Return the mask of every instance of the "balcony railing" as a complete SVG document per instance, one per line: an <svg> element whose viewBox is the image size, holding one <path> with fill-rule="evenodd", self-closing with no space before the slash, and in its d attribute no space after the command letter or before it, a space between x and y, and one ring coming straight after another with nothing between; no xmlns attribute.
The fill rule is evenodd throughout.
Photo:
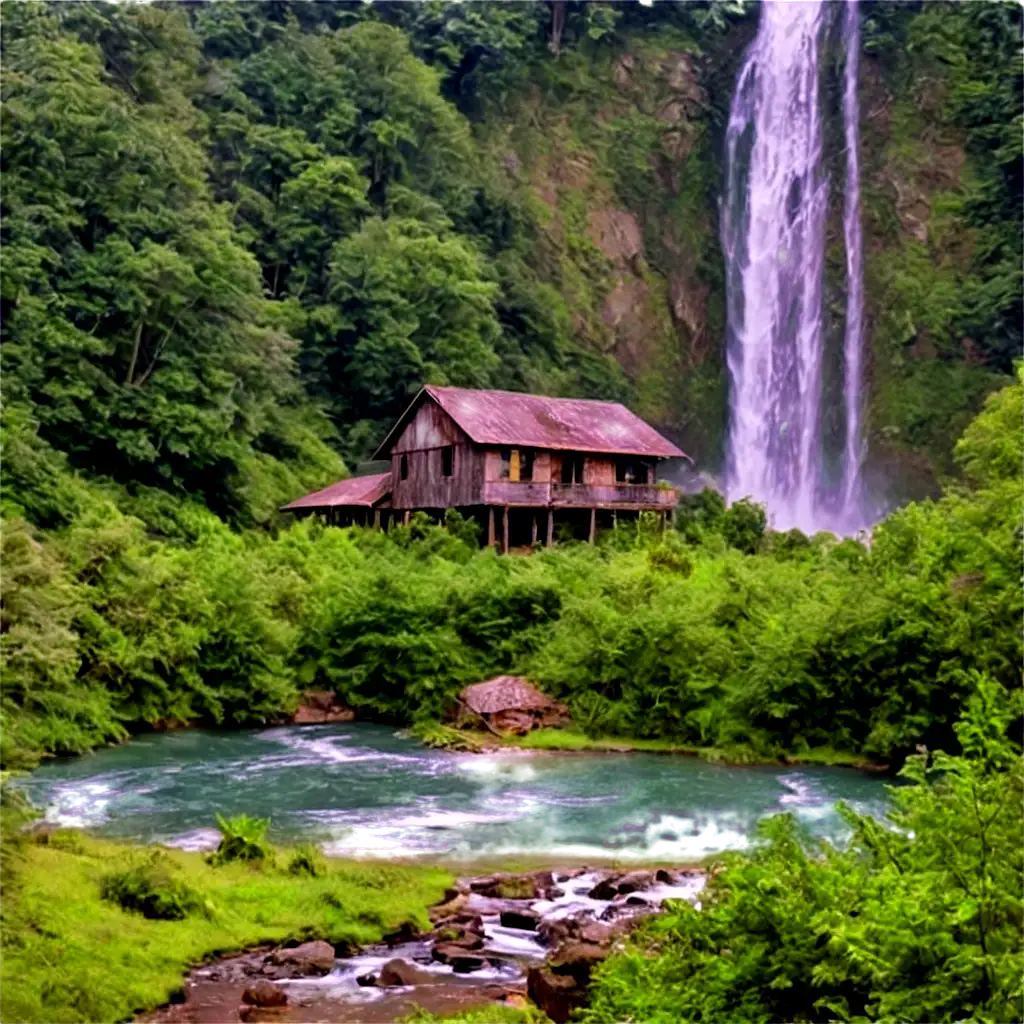
<svg viewBox="0 0 1024 1024"><path fill-rule="evenodd" d="M600 485L522 482L503 481L487 481L484 486L484 499L487 504L565 507L644 508L658 510L668 510L674 507L678 499L678 491L653 484L604 484Z"/></svg>
<svg viewBox="0 0 1024 1024"><path fill-rule="evenodd" d="M668 510L676 505L679 493L673 488L666 488L651 484L551 484L551 504L556 507L641 507Z"/></svg>

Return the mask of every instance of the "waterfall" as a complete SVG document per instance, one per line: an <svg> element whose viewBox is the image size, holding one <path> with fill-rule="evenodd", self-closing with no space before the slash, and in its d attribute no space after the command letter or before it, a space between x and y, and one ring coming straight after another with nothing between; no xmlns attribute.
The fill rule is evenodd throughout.
<svg viewBox="0 0 1024 1024"><path fill-rule="evenodd" d="M828 190L823 168L821 68L828 3L767 2L762 5L758 31L741 69L730 113L726 139L727 178L721 221L727 272L727 354L731 388L727 495L730 500L748 497L765 505L775 528L813 532L821 528L849 529L846 501L855 501L859 490L862 294L855 46L859 37L856 4L849 3L843 28L854 57L847 65L844 99L848 185L844 212L849 277L844 390L847 435L841 496L824 495L820 414L824 341L824 255Z"/></svg>
<svg viewBox="0 0 1024 1024"><path fill-rule="evenodd" d="M847 273L847 290L844 347L844 381L845 435L842 498L840 507L841 527L856 529L866 524L862 513L861 470L863 458L863 443L861 432L863 320L863 270L858 139L859 107L857 90L860 40L859 10L856 0L847 0L843 25L845 61L843 103L844 137L846 149L846 185L844 199L844 233Z"/></svg>

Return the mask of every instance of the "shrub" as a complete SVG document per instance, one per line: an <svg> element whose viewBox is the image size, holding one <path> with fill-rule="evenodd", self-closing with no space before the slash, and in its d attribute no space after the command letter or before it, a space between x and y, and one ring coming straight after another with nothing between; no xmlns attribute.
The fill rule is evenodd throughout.
<svg viewBox="0 0 1024 1024"><path fill-rule="evenodd" d="M227 820L218 813L217 822L222 837L217 849L210 857L210 864L219 865L234 861L263 861L270 858L271 850L265 839L265 835L270 823L269 819L257 818L241 815Z"/></svg>
<svg viewBox="0 0 1024 1024"><path fill-rule="evenodd" d="M289 874L297 876L304 875L315 878L322 877L327 873L327 866L321 851L312 843L301 845L294 851L287 868Z"/></svg>
<svg viewBox="0 0 1024 1024"><path fill-rule="evenodd" d="M841 806L854 835L846 851L810 840L790 814L768 819L760 826L767 843L748 855L726 855L701 898L702 910L678 902L649 924L624 953L611 957L599 970L583 1020L595 1024L632 1020L660 1024L678 1021L880 1020L891 1021L1019 1020L1024 990L1024 925L1021 918L1020 879L1024 863L1020 811L1024 788L1024 761L1005 733L1021 708L994 682L977 675L973 697L955 731L963 756L921 753L910 757L901 775L911 784L891 787L894 829Z"/></svg>
<svg viewBox="0 0 1024 1024"><path fill-rule="evenodd" d="M101 898L117 904L125 911L141 913L145 918L160 920L180 920L202 907L200 896L190 887L175 877L165 855L157 851L105 876L101 884Z"/></svg>
<svg viewBox="0 0 1024 1024"><path fill-rule="evenodd" d="M693 570L693 563L684 550L673 545L666 538L666 542L656 547L651 548L648 553L648 562L653 569L659 569L677 574L683 577L689 577Z"/></svg>
<svg viewBox="0 0 1024 1024"><path fill-rule="evenodd" d="M721 520L720 532L729 545L746 554L756 553L766 529L767 521L765 508L747 499L743 499L732 504L726 511Z"/></svg>

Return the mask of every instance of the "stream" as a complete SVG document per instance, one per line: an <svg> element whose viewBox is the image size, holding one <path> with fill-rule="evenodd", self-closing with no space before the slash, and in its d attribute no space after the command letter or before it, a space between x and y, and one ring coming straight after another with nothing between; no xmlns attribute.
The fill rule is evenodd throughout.
<svg viewBox="0 0 1024 1024"><path fill-rule="evenodd" d="M362 723L227 732L196 730L147 735L82 757L49 762L20 783L49 822L115 838L199 850L216 846L215 812L270 817L270 839L281 844L312 841L334 856L468 862L520 857L550 864L662 862L685 865L713 853L749 847L760 818L790 810L815 835L841 843L848 831L833 805L843 799L862 812L883 816L887 802L884 779L848 769L801 766L725 766L690 757L637 753L571 754L513 751L474 755L432 750L384 725Z"/></svg>

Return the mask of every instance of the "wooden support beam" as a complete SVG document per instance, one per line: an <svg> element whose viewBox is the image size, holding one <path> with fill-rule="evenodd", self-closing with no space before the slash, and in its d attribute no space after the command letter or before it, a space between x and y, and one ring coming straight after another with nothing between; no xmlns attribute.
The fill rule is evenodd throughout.
<svg viewBox="0 0 1024 1024"><path fill-rule="evenodd" d="M408 509L404 511L403 518L403 525L408 526L410 521L411 512L412 511Z"/></svg>
<svg viewBox="0 0 1024 1024"><path fill-rule="evenodd" d="M596 530L596 507L591 507L590 512L589 544L593 544L595 542Z"/></svg>
<svg viewBox="0 0 1024 1024"><path fill-rule="evenodd" d="M508 506L503 506L503 533L502 537L503 551L506 555L509 550L509 510Z"/></svg>
<svg viewBox="0 0 1024 1024"><path fill-rule="evenodd" d="M550 507L547 511L547 514L546 546L551 547L553 543L553 511Z"/></svg>
<svg viewBox="0 0 1024 1024"><path fill-rule="evenodd" d="M531 545L536 545L538 540L538 520L535 512L532 517Z"/></svg>
<svg viewBox="0 0 1024 1024"><path fill-rule="evenodd" d="M373 524L375 529L379 530L381 527L381 510L378 508L374 510L374 520Z"/></svg>
<svg viewBox="0 0 1024 1024"><path fill-rule="evenodd" d="M488 546L493 548L496 544L495 527L495 517L494 506L489 506L488 511Z"/></svg>

